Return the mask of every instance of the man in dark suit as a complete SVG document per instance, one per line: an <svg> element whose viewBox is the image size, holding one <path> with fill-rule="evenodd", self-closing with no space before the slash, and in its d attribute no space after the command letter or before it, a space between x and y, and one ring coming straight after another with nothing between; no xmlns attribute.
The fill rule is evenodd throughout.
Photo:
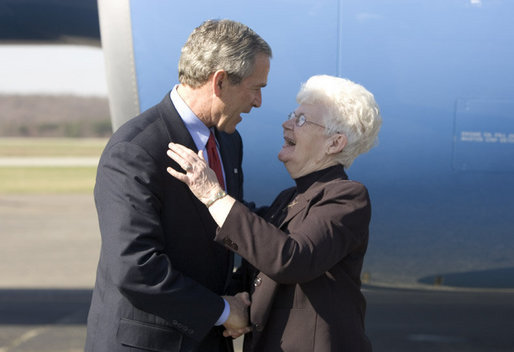
<svg viewBox="0 0 514 352"><path fill-rule="evenodd" d="M218 176L226 192L237 199L242 199L242 141L235 127L241 120L241 114L261 105L261 90L267 83L271 54L270 46L253 31L241 23L227 20L205 21L193 31L182 50L179 66L179 84L158 104L128 122L115 132L104 150L99 164L95 189L95 199L102 238L102 245L95 288L88 318L86 351L232 351L232 341L223 337L222 330L241 328L247 324L246 302L239 296L224 296L232 272L233 258L229 251L213 241L216 225L205 206L194 197L186 186L179 181L170 179L165 169L171 164L165 153L169 142L179 143L195 151L204 150L210 162L222 163Z"/></svg>

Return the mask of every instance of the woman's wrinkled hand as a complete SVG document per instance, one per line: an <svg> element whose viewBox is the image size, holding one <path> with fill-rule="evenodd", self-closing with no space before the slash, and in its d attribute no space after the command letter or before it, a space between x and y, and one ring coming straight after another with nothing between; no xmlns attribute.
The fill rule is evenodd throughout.
<svg viewBox="0 0 514 352"><path fill-rule="evenodd" d="M179 165L186 173L180 172L170 167L167 168L167 172L174 177L187 185L191 191L201 202L205 204L211 199L220 191L222 190L219 184L215 173L208 165L203 156L203 152L201 151L197 154L190 149L182 145L173 143L169 143L168 148L167 155Z"/></svg>

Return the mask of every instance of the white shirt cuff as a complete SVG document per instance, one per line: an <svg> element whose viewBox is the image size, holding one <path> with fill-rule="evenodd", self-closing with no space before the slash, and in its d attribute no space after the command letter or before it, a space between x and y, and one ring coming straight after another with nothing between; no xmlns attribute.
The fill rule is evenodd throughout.
<svg viewBox="0 0 514 352"><path fill-rule="evenodd" d="M223 300L225 305L224 310L219 318L215 324L215 326L219 326L225 323L227 320L230 313L230 307L228 303L224 298Z"/></svg>

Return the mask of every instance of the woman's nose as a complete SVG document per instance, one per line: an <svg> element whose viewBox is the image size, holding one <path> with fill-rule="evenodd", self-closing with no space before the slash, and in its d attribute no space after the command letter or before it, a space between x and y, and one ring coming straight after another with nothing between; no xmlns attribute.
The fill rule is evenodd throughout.
<svg viewBox="0 0 514 352"><path fill-rule="evenodd" d="M294 119L287 119L282 123L282 127L285 129L290 129L290 130L294 129Z"/></svg>

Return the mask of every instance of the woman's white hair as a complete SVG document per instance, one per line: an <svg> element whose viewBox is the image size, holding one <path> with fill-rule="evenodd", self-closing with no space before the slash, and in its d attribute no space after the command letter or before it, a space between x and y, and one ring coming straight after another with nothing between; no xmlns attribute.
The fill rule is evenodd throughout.
<svg viewBox="0 0 514 352"><path fill-rule="evenodd" d="M320 105L325 112L323 117L327 135L342 133L347 137L347 144L340 153L335 156L336 161L348 168L357 156L370 150L378 141L378 135L382 122L378 106L372 94L362 86L347 79L326 75L311 76L302 86L297 95L297 104L309 104Z"/></svg>

